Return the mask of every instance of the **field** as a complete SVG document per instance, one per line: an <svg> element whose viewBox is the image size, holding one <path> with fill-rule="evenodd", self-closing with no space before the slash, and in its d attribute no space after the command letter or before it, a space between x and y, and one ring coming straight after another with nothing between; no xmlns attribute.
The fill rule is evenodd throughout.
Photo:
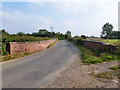
<svg viewBox="0 0 120 90"><path fill-rule="evenodd" d="M85 40L95 41L104 42L104 43L116 46L120 45L120 39L107 39L95 38L88 38Z"/></svg>

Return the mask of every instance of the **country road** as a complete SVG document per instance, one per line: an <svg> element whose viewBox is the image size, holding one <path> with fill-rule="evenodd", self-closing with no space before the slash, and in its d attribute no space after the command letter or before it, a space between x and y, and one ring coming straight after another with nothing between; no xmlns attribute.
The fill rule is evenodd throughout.
<svg viewBox="0 0 120 90"><path fill-rule="evenodd" d="M65 67L73 60L75 56L79 54L79 49L71 43L67 41L58 41L53 47L47 50L40 52L37 53L32 55L17 59L12 61L6 62L2 64L2 75L3 83L2 81L3 88L39 88L43 85L51 80L57 75L56 73L63 69Z"/></svg>

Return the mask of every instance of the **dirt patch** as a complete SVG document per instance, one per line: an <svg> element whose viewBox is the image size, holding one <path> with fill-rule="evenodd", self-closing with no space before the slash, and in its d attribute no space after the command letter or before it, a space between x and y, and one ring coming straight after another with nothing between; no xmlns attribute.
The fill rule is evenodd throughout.
<svg viewBox="0 0 120 90"><path fill-rule="evenodd" d="M62 71L58 73L56 78L42 88L118 88L118 79L115 75L114 78L110 79L102 78L93 76L100 73L112 71L111 70L107 68L109 68L117 65L119 63L116 61L106 62L99 64L83 65L85 64L81 63L80 59L77 57L74 61L69 67ZM95 75L92 75L93 74Z"/></svg>

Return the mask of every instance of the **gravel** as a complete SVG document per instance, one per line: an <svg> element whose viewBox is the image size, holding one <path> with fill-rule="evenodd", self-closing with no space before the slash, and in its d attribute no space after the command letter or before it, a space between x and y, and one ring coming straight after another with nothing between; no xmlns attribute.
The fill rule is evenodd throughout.
<svg viewBox="0 0 120 90"><path fill-rule="evenodd" d="M58 73L57 72L57 77L55 78L50 82L42 87L40 88L118 88L118 79L119 78L115 77L112 79L98 78L91 75L89 74L93 73L96 74L108 71L109 71L111 70L107 68L118 65L118 62L116 61L106 62L99 64L84 65L80 60L79 57L76 57L72 63L71 65L70 65L66 68Z"/></svg>

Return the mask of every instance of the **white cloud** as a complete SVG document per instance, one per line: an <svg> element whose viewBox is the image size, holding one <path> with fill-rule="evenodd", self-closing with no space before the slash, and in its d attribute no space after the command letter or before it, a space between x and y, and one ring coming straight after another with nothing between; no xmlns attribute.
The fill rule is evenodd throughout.
<svg viewBox="0 0 120 90"><path fill-rule="evenodd" d="M68 30L72 31L72 34L75 35L77 34L78 35L84 34L89 35L94 35L99 36L101 31L102 26L107 22L109 22L113 24L115 28L116 31L118 26L117 24L118 22L118 14L117 10L118 6L117 7L118 0L81 0L78 2L67 2L67 3L59 1L62 3L53 3L51 2L53 9L55 9L57 11L61 12L61 14L62 14L67 17L68 18L66 18L62 20L56 20L50 18L54 16L42 16L37 14L31 13L31 14L23 12L17 11L9 11L7 12L3 11L5 20L8 20L8 23L6 24L7 29L12 32L12 29L20 30L28 32L34 32L32 31L37 30L40 28L45 28L49 29L50 26L54 26L54 30L57 31L64 32L65 34L66 30ZM37 2L32 5L31 4L30 8L35 10L39 10L38 7L41 6L46 8L46 3L44 2L37 3L39 2ZM15 25L12 25L12 21L13 22ZM49 8L49 4L47 4L48 6ZM14 26L16 25L16 29ZM16 23L14 23L15 21ZM8 28L9 27L11 28ZM20 29L17 29L18 28Z"/></svg>
<svg viewBox="0 0 120 90"><path fill-rule="evenodd" d="M78 3L70 3L72 2L66 3L56 3L58 4L52 7L56 8L56 10L60 10L64 15L74 16L74 18L72 18L66 22L69 22L66 24L65 22L64 24L68 25L74 34L74 35L77 34L83 34L83 30L85 33L86 34L91 35L95 35L99 36L102 29L103 24L105 24L107 22L111 23L112 25L113 23L114 29L114 30L118 30L118 1L112 0L108 0L102 1L104 0L99 1L97 0L93 0L93 2L85 2L88 0L83 0L85 1L82 1Z"/></svg>
<svg viewBox="0 0 120 90"><path fill-rule="evenodd" d="M3 15L2 13L2 23L3 21L2 25L3 27L1 28L5 29L4 28L11 33L16 32L20 32L20 31L24 32L28 32L30 33L36 31L40 28L45 28L51 25L52 25L53 21L51 18L38 15L34 14L24 13L26 12L14 11L2 11Z"/></svg>

